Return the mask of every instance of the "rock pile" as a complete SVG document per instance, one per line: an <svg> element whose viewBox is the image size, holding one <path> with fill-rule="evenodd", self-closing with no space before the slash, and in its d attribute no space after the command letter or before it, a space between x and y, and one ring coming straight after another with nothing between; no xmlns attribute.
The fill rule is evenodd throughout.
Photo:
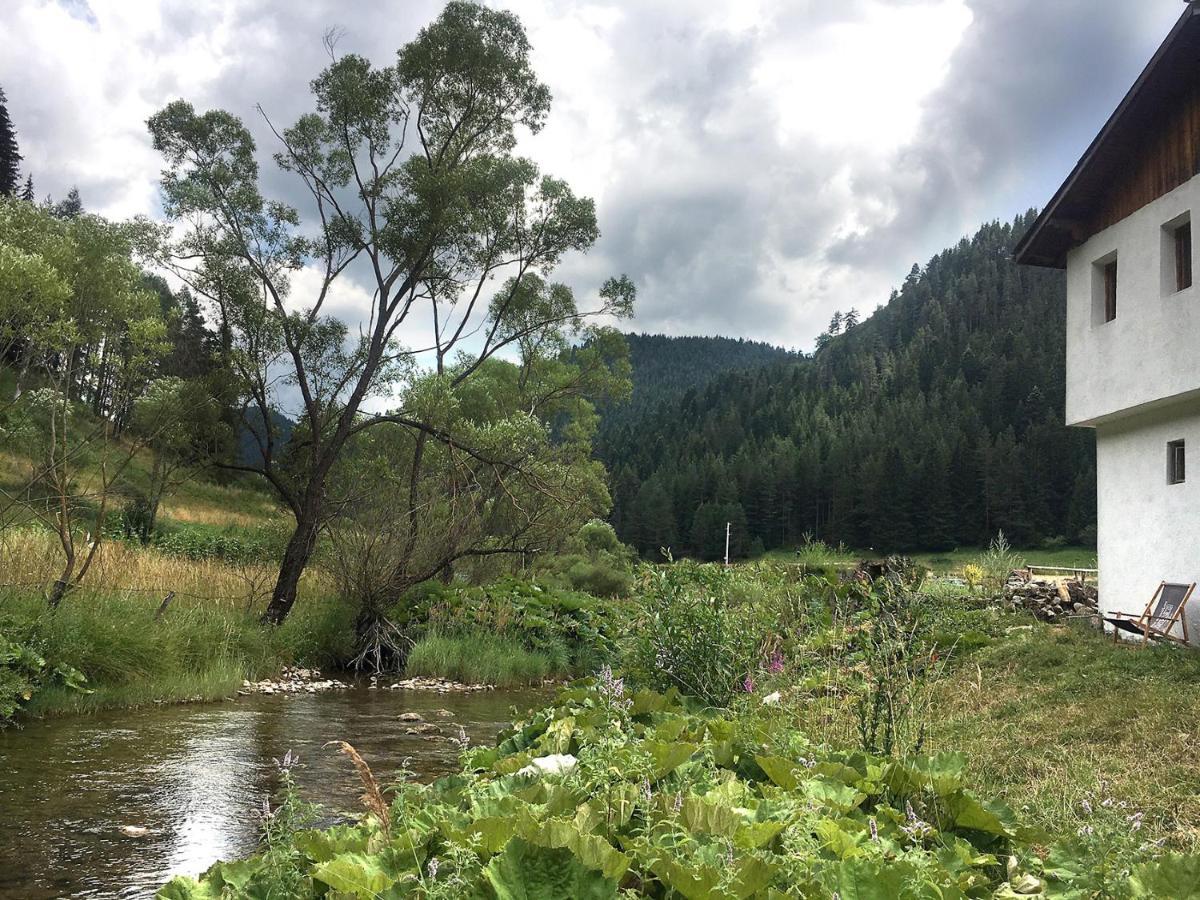
<svg viewBox="0 0 1200 900"><path fill-rule="evenodd" d="M496 686L485 684L466 684L440 678L415 677L396 681L385 686L391 690L422 690L443 693L472 692L494 690ZM373 678L371 687L377 686Z"/></svg>
<svg viewBox="0 0 1200 900"><path fill-rule="evenodd" d="M319 670L294 667L285 667L278 679L265 679L257 682L243 681L242 688L238 691L238 695L263 694L289 694L306 693L311 694L328 691L349 689L351 685L335 679L325 679Z"/></svg>
<svg viewBox="0 0 1200 900"><path fill-rule="evenodd" d="M1039 619L1052 622L1062 620L1068 617L1090 617L1093 624L1099 624L1098 592L1096 587L1072 580L1034 579L1027 570L1014 570L1006 581L1002 599L1003 605L1011 610L1024 609L1030 611Z"/></svg>

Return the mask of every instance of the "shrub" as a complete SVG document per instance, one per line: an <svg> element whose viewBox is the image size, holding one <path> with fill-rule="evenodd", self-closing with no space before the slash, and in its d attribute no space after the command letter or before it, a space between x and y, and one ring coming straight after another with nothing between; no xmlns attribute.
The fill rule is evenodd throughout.
<svg viewBox="0 0 1200 900"><path fill-rule="evenodd" d="M633 587L633 565L637 556L633 549L621 543L611 524L594 518L583 525L569 543L565 552L551 557L541 563L540 568L552 582L575 591L581 591L603 598L627 597L631 594Z"/></svg>
<svg viewBox="0 0 1200 900"><path fill-rule="evenodd" d="M41 652L28 645L9 640L0 629L0 728L12 720L17 711L32 699L35 693L47 685L56 684L71 690L85 692L86 679L79 671L68 665L48 662Z"/></svg>
<svg viewBox="0 0 1200 900"><path fill-rule="evenodd" d="M410 652L406 664L406 673L411 676L443 677L466 683L510 687L534 683L563 670L563 658L554 659L546 653L526 649L519 640L484 634L477 634L469 637L449 635L432 632L417 642Z"/></svg>
<svg viewBox="0 0 1200 900"><path fill-rule="evenodd" d="M675 688L712 706L726 706L736 691L748 685L759 668L768 631L749 604L733 603L728 595L734 577L723 568L684 561L648 570L640 586L644 613L635 626L628 666L635 680L657 690Z"/></svg>
<svg viewBox="0 0 1200 900"><path fill-rule="evenodd" d="M591 595L533 581L505 577L483 588L427 582L411 588L389 616L402 627L415 644L430 634L469 641L498 637L513 647L518 647L546 661L546 674L564 675L591 672L612 658L615 652L613 632L618 623L607 604ZM447 674L434 671L426 661L422 674ZM412 672L411 661L405 665Z"/></svg>
<svg viewBox="0 0 1200 900"><path fill-rule="evenodd" d="M987 551L976 562L984 573L983 584L989 594L999 594L1009 574L1023 564L1023 560L1011 547L1003 531L999 531L996 536L990 543Z"/></svg>
<svg viewBox="0 0 1200 900"><path fill-rule="evenodd" d="M138 493L124 502L120 515L120 526L123 537L127 540L134 540L142 544L148 544L151 538L152 510L150 501L144 494Z"/></svg>

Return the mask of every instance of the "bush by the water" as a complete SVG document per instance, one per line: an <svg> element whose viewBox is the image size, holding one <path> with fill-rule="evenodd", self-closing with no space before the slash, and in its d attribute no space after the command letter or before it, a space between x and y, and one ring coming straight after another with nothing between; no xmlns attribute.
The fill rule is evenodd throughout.
<svg viewBox="0 0 1200 900"><path fill-rule="evenodd" d="M491 684L502 688L533 683L552 675L565 673L568 667L562 658L554 659L544 653L527 649L517 640L483 632L470 635L450 635L433 632L422 638L409 653L404 671L410 676L426 676L447 678L469 684Z"/></svg>
<svg viewBox="0 0 1200 900"><path fill-rule="evenodd" d="M293 820L287 835L276 828L266 852L237 863L218 863L198 880L177 877L158 894L167 900L197 900L219 896L288 897L549 898L683 897L689 900L738 900L742 898L1057 897L1193 898L1200 870L1197 858L1138 853L1134 840L1108 846L1101 860L1087 842L1057 841L1023 825L1013 811L970 790L966 758L954 753L896 759L811 745L780 710L753 701L716 715L697 714L677 694L634 693L606 672L596 682L563 692L557 703L515 726L495 747L467 751L462 772L426 785L401 782L388 806L366 771L368 815L359 824L309 831ZM1117 810L1096 815L1114 835L1126 818Z"/></svg>
<svg viewBox="0 0 1200 900"><path fill-rule="evenodd" d="M451 671L464 675L472 669L491 672L502 680L469 677L462 680L510 684L526 682L552 675L589 673L614 657L615 649L614 605L587 594L533 581L505 578L483 588L429 582L416 586L400 601L393 618L416 639L406 664L408 673L451 676Z"/></svg>

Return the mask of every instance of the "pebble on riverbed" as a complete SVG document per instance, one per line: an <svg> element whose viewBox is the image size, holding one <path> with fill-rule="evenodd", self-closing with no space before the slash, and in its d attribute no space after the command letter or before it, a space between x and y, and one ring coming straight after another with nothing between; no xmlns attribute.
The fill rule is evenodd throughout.
<svg viewBox="0 0 1200 900"><path fill-rule="evenodd" d="M278 679L267 679L255 682L243 681L242 688L238 691L238 695L262 694L266 695L304 693L311 694L335 690L349 689L351 685L335 679L324 678L319 670L294 667L285 667Z"/></svg>

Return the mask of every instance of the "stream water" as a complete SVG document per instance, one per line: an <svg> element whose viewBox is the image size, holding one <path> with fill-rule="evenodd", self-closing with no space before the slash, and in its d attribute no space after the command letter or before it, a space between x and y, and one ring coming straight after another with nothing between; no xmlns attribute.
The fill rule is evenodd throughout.
<svg viewBox="0 0 1200 900"><path fill-rule="evenodd" d="M490 742L511 719L513 706L522 712L545 701L546 694L529 691L456 694L358 689L313 695L249 696L218 704L165 706L38 723L0 733L0 900L47 900L51 898L144 898L173 874L198 874L216 860L242 857L257 848L262 803L276 797L280 784L275 764L289 749L300 758L293 774L302 797L324 805L330 813L353 811L361 789L349 760L325 743L344 739L356 747L383 782L405 764L423 781L457 768L457 747L446 737L457 736L460 724L474 743ZM410 725L397 720L403 712L414 712L441 726L445 736L405 734ZM122 826L148 829L143 836L129 836Z"/></svg>

